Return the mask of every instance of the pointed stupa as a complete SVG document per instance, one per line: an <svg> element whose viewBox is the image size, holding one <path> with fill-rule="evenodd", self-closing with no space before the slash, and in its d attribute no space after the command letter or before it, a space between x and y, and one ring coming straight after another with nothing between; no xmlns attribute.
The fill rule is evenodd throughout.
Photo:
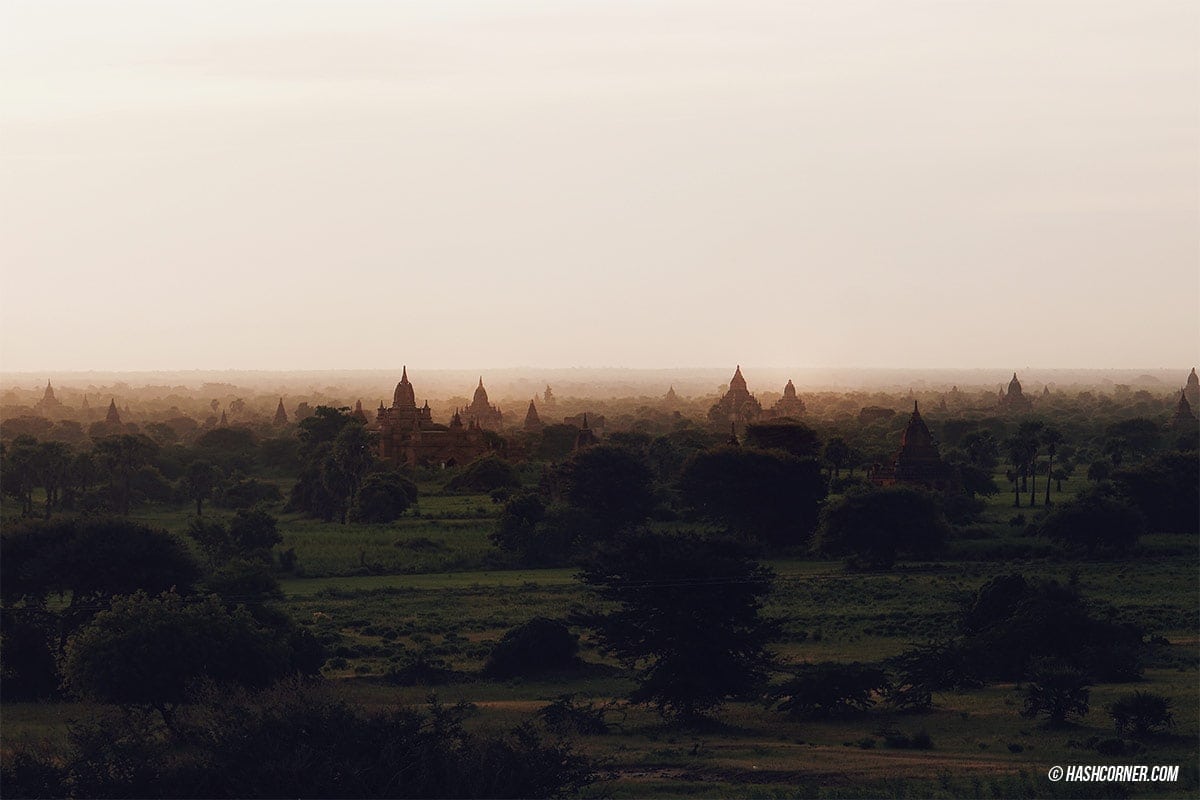
<svg viewBox="0 0 1200 800"><path fill-rule="evenodd" d="M221 427L226 427L228 424L228 422L225 410L222 410L221 416L218 424L220 428Z"/></svg>
<svg viewBox="0 0 1200 800"><path fill-rule="evenodd" d="M582 425L576 437L575 448L577 450L595 444L599 441L589 426L586 411L582 418Z"/></svg>
<svg viewBox="0 0 1200 800"><path fill-rule="evenodd" d="M57 402L50 380L48 380L46 386L43 396L43 402L49 403L53 403Z"/></svg>
<svg viewBox="0 0 1200 800"><path fill-rule="evenodd" d="M415 391L407 376L406 366L404 366L401 379L395 389L394 396L393 407L404 408L416 408Z"/></svg>
<svg viewBox="0 0 1200 800"><path fill-rule="evenodd" d="M357 419L365 425L368 421L367 417L364 411L363 411L361 399L357 400L353 411L351 415L353 418Z"/></svg>
<svg viewBox="0 0 1200 800"><path fill-rule="evenodd" d="M472 407L481 406L486 407L489 403L488 395L483 383L482 375L480 376L477 388L475 390L473 398Z"/></svg>
<svg viewBox="0 0 1200 800"><path fill-rule="evenodd" d="M1196 368L1193 367L1186 381L1185 391L1188 401L1193 407L1200 406L1200 378L1197 374Z"/></svg>
<svg viewBox="0 0 1200 800"><path fill-rule="evenodd" d="M282 397L280 397L274 417L273 423L277 425L283 425L288 423L288 416L283 401Z"/></svg>
<svg viewBox="0 0 1200 800"><path fill-rule="evenodd" d="M524 423L524 430L531 432L539 431L544 427L536 408L535 402L531 398L528 408Z"/></svg>
<svg viewBox="0 0 1200 800"><path fill-rule="evenodd" d="M747 384L740 370L740 365L737 365L733 376L730 381L729 392L738 391L744 392L747 391Z"/></svg>
<svg viewBox="0 0 1200 800"><path fill-rule="evenodd" d="M1180 395L1172 421L1172 427L1188 429L1192 427L1196 421L1196 417L1188 400L1186 389L1181 389Z"/></svg>
<svg viewBox="0 0 1200 800"><path fill-rule="evenodd" d="M110 398L110 405L108 408L106 415L106 422L114 424L121 424L121 418L115 403L115 398Z"/></svg>

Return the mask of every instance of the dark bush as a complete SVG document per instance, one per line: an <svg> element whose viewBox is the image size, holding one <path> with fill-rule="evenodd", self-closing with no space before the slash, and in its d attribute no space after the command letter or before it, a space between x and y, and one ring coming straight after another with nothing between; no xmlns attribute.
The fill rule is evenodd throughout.
<svg viewBox="0 0 1200 800"><path fill-rule="evenodd" d="M289 682L260 693L208 692L195 706L180 713L173 730L165 732L139 715L117 716L74 728L59 769L55 757L22 752L4 764L5 796L138 797L544 798L574 795L593 778L590 765L565 745L544 743L530 725L499 734L469 734L462 725L466 707L445 708L433 702L426 711L404 710L365 714L349 706L321 686Z"/></svg>
<svg viewBox="0 0 1200 800"><path fill-rule="evenodd" d="M1115 724L1117 737L1144 738L1154 733L1165 731L1175 726L1171 709L1172 703L1168 698L1153 693L1137 691L1123 696L1109 706L1108 711Z"/></svg>
<svg viewBox="0 0 1200 800"><path fill-rule="evenodd" d="M446 484L446 490L460 492L485 493L506 488L511 489L520 487L521 483L517 473L510 463L496 456L485 456L472 462L466 466Z"/></svg>
<svg viewBox="0 0 1200 800"><path fill-rule="evenodd" d="M1074 500L1056 507L1038 528L1041 535L1092 555L1100 553L1120 553L1131 549L1145 531L1145 519L1139 511L1118 499L1096 492L1089 492L1079 496Z"/></svg>
<svg viewBox="0 0 1200 800"><path fill-rule="evenodd" d="M864 711L875 705L874 695L883 693L888 687L887 677L883 670L859 664L826 663L805 665L797 669L793 677L773 693L778 702L778 709L792 715L811 718L824 718Z"/></svg>
<svg viewBox="0 0 1200 800"><path fill-rule="evenodd" d="M243 478L234 481L218 490L214 498L214 505L228 509L248 509L261 504L269 504L281 502L283 498L282 492L275 484L262 481L255 478Z"/></svg>
<svg viewBox="0 0 1200 800"><path fill-rule="evenodd" d="M58 646L52 644L56 627L53 616L33 607L0 610L0 682L4 702L41 700L59 696L59 678L55 655Z"/></svg>
<svg viewBox="0 0 1200 800"><path fill-rule="evenodd" d="M847 495L832 502L822 513L814 548L827 555L849 555L853 565L873 569L891 569L898 555L929 557L942 548L949 529L934 494L910 487L889 487L859 494Z"/></svg>
<svg viewBox="0 0 1200 800"><path fill-rule="evenodd" d="M509 630L492 651L483 669L485 677L503 679L529 676L551 671L572 669L579 666L578 651L578 638L563 622L537 617L524 624Z"/></svg>
<svg viewBox="0 0 1200 800"><path fill-rule="evenodd" d="M583 703L576 700L574 694L566 694L560 696L537 712L538 716L548 728L561 734L602 735L609 732L609 726L605 718L606 713L610 707L608 703L597 707L594 702Z"/></svg>
<svg viewBox="0 0 1200 800"><path fill-rule="evenodd" d="M1083 717L1089 711L1089 682L1082 672L1061 662L1045 662L1034 667L1025 694L1021 716L1032 719L1044 714L1052 726L1062 726L1070 716Z"/></svg>
<svg viewBox="0 0 1200 800"><path fill-rule="evenodd" d="M413 482L398 472L381 472L369 475L363 482L351 507L349 514L352 521L367 523L389 523L399 518L417 501L417 487Z"/></svg>

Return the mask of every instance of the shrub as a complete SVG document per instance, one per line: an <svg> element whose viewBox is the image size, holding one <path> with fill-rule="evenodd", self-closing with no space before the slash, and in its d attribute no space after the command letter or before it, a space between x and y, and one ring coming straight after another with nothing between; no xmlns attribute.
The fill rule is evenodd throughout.
<svg viewBox="0 0 1200 800"><path fill-rule="evenodd" d="M959 641L929 642L888 660L888 666L893 672L893 677L886 690L888 702L898 708L913 710L926 710L932 705L932 695L934 691L972 688L979 685L973 653Z"/></svg>
<svg viewBox="0 0 1200 800"><path fill-rule="evenodd" d="M608 703L597 707L593 702L582 703L576 700L574 694L566 694L560 696L537 712L538 716L548 728L560 733L576 733L580 735L601 735L609 732L609 726L604 716L610 707Z"/></svg>
<svg viewBox="0 0 1200 800"><path fill-rule="evenodd" d="M540 798L576 795L592 778L591 765L566 745L545 743L529 724L506 732L478 734L464 730L465 705L446 708L432 701L426 711L400 710L367 714L346 704L322 686L291 681L259 693L209 691L195 707L180 715L175 730L164 732L137 715L116 716L73 729L67 752L49 756L24 752L4 765L5 796L69 797L235 797Z"/></svg>
<svg viewBox="0 0 1200 800"><path fill-rule="evenodd" d="M485 677L502 679L539 674L547 671L571 669L578 666L578 637L570 632L566 625L558 621L537 617L524 624L509 630L492 651L483 669Z"/></svg>
<svg viewBox="0 0 1200 800"><path fill-rule="evenodd" d="M844 496L827 506L822 514L815 544L818 551L830 555L850 555L855 565L873 569L891 569L898 555L926 557L940 551L949 529L934 496L928 492L907 487L890 487L869 492Z"/></svg>
<svg viewBox="0 0 1200 800"><path fill-rule="evenodd" d="M1049 718L1049 724L1053 726L1063 725L1069 716L1085 716L1089 709L1089 682L1081 671L1057 662L1049 662L1036 666L1026 690L1021 716L1032 719L1044 714Z"/></svg>
<svg viewBox="0 0 1200 800"><path fill-rule="evenodd" d="M221 508L232 509L248 509L261 504L277 503L282 501L283 497L282 493L278 486L253 478L245 478L231 482L219 490L214 499L214 504Z"/></svg>
<svg viewBox="0 0 1200 800"><path fill-rule="evenodd" d="M1124 695L1108 707L1109 716L1114 720L1117 736L1121 737L1144 738L1154 733L1166 730L1174 726L1171 700L1163 696L1147 692L1139 691Z"/></svg>
<svg viewBox="0 0 1200 800"><path fill-rule="evenodd" d="M445 485L448 491L488 493L499 489L520 487L520 478L511 464L496 456L489 455L476 460L466 466Z"/></svg>
<svg viewBox="0 0 1200 800"><path fill-rule="evenodd" d="M397 472L383 472L369 475L363 482L359 489L349 513L352 521L367 523L389 523L401 517L417 499L417 487L413 482Z"/></svg>
<svg viewBox="0 0 1200 800"><path fill-rule="evenodd" d="M1117 553L1126 551L1133 547L1145 530L1145 518L1136 509L1117 499L1095 492L1090 492L1055 508L1041 525L1039 531L1042 536L1058 541L1070 547L1082 550L1091 555L1103 552Z"/></svg>
<svg viewBox="0 0 1200 800"><path fill-rule="evenodd" d="M814 718L826 718L867 710L875 704L873 695L884 692L888 685L887 677L883 670L858 664L842 664L828 662L801 666L791 679L774 692L780 710L795 716Z"/></svg>

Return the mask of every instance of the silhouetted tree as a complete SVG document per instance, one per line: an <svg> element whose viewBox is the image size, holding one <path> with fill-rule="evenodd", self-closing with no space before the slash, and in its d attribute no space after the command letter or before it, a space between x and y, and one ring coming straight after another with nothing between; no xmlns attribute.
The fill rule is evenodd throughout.
<svg viewBox="0 0 1200 800"><path fill-rule="evenodd" d="M772 661L766 646L778 635L779 623L760 617L763 600L770 593L774 574L750 560L746 546L730 539L703 539L694 535L675 535L637 531L600 547L580 576L613 611L580 614L578 620L595 629L602 647L638 671L638 686L629 697L633 702L654 704L662 713L673 712L687 719L719 705L728 698L745 695L761 684Z"/></svg>
<svg viewBox="0 0 1200 800"><path fill-rule="evenodd" d="M840 477L840 470L847 462L850 456L850 448L842 437L834 437L827 442L824 451L824 460L829 463L832 469L834 478Z"/></svg>
<svg viewBox="0 0 1200 800"><path fill-rule="evenodd" d="M679 481L679 489L683 503L700 517L720 523L741 534L775 546L799 545L809 538L816 526L820 509L826 498L827 483L818 461L810 458L800 459L783 452L727 447L695 454L684 468Z"/></svg>
<svg viewBox="0 0 1200 800"><path fill-rule="evenodd" d="M285 640L259 625L246 610L230 612L214 597L192 603L171 592L152 597L140 592L128 597L115 598L110 609L101 612L68 643L63 672L65 685L78 697L99 702L153 708L170 724L175 707L187 699L190 685L201 679L252 687L265 687L291 671L290 651Z"/></svg>
<svg viewBox="0 0 1200 800"><path fill-rule="evenodd" d="M183 482L183 487L189 498L195 501L196 507L196 515L201 517L203 501L211 498L219 477L216 468L208 461L201 459L197 459L188 466Z"/></svg>
<svg viewBox="0 0 1200 800"><path fill-rule="evenodd" d="M102 438L96 441L94 451L102 466L109 471L118 499L118 510L125 516L129 514L132 492L133 475L152 458L158 449L152 440L142 435L120 434Z"/></svg>
<svg viewBox="0 0 1200 800"><path fill-rule="evenodd" d="M1090 556L1100 552L1123 552L1133 547L1145 530L1145 518L1135 509L1120 500L1097 491L1082 494L1057 508L1042 522L1039 531L1042 536L1059 541L1071 547L1085 550Z"/></svg>
<svg viewBox="0 0 1200 800"><path fill-rule="evenodd" d="M746 444L757 448L782 450L798 458L819 458L821 453L821 441L816 432L803 423L795 422L766 422L747 425L745 434Z"/></svg>
<svg viewBox="0 0 1200 800"><path fill-rule="evenodd" d="M1160 452L1138 465L1116 471L1111 477L1119 493L1138 509L1146 518L1149 529L1155 532L1193 534L1200 533L1200 463L1193 452Z"/></svg>
<svg viewBox="0 0 1200 800"><path fill-rule="evenodd" d="M589 515L599 523L601 536L610 536L625 528L645 520L654 506L653 476L643 456L621 447L606 445L595 445L578 451L561 467L565 499L573 507Z"/></svg>
<svg viewBox="0 0 1200 800"><path fill-rule="evenodd" d="M396 471L376 472L367 476L360 487L350 512L351 517L355 522L388 523L400 518L417 499L417 485Z"/></svg>
<svg viewBox="0 0 1200 800"><path fill-rule="evenodd" d="M1050 495L1054 461L1057 450L1064 440L1063 434L1057 428L1047 427L1040 432L1040 441L1048 456L1047 468L1046 472L1047 478L1044 503L1047 507L1052 504Z"/></svg>
<svg viewBox="0 0 1200 800"><path fill-rule="evenodd" d="M939 550L948 532L948 526L934 496L928 492L908 487L890 487L841 497L828 505L822 514L815 545L818 551L830 555L851 555L857 564L871 569L891 569L899 553L925 558Z"/></svg>

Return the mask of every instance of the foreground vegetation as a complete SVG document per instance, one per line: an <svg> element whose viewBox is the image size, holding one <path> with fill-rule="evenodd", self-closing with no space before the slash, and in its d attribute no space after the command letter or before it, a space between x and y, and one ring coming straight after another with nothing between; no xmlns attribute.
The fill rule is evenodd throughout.
<svg viewBox="0 0 1200 800"><path fill-rule="evenodd" d="M390 472L372 464L362 429L324 412L293 454L300 479L256 464L251 449L223 477L176 452L179 484L156 501L122 485L118 460L109 461L113 479L55 499L36 483L18 486L4 514L3 764L6 796L549 796L1056 797L1193 796L1200 787L1196 535L1188 486L1196 457L1161 442L1132 456L1126 425L1108 474L1057 474L1014 431L1009 464L976 428L958 436L960 494L877 489L840 471L845 452L829 449L812 430L791 423L756 432L760 447L724 448L709 435L686 429L659 437L619 436L539 468L516 469L497 459L453 470ZM1068 784L1046 779L1051 765L1179 764L1180 780L1170 784ZM414 774L379 767L416 760L432 765ZM75 514L86 500L110 513ZM20 441L16 451L33 457L39 444Z"/></svg>

